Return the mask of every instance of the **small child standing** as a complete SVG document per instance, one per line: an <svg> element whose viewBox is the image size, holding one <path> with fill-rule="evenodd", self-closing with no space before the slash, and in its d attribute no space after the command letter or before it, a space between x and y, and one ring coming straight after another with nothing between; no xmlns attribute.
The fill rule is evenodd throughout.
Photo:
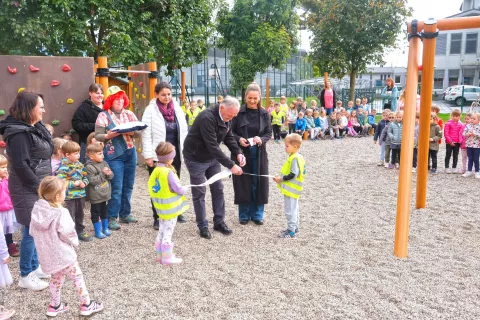
<svg viewBox="0 0 480 320"><path fill-rule="evenodd" d="M414 129L414 145L413 154L412 169L412 173L415 173L417 170L418 150L418 143L419 129L419 125L420 113L418 112L416 112L415 126Z"/></svg>
<svg viewBox="0 0 480 320"><path fill-rule="evenodd" d="M17 247L13 241L13 234L17 228L17 224L8 186L8 168L7 170L8 161L6 157L0 154L0 219L2 227L2 231L4 235L4 239L8 248L8 252L10 256L15 257L19 256L20 253Z"/></svg>
<svg viewBox="0 0 480 320"><path fill-rule="evenodd" d="M463 132L463 136L467 138L465 144L466 144L468 159L468 168L463 177L468 177L473 175L473 167L475 167L475 178L480 179L479 161L480 155L480 123L479 125L480 118L480 114L472 114L471 119L470 118L471 123L466 126Z"/></svg>
<svg viewBox="0 0 480 320"><path fill-rule="evenodd" d="M275 109L271 114L272 127L273 131L274 138L274 142L279 143L281 138L280 134L282 125L284 124L286 116L283 111L282 111L279 103L275 103Z"/></svg>
<svg viewBox="0 0 480 320"><path fill-rule="evenodd" d="M298 112L296 108L296 106L294 102L293 101L290 105L290 107L288 110L287 115L287 119L289 131L289 134L295 132L296 121L298 116Z"/></svg>
<svg viewBox="0 0 480 320"><path fill-rule="evenodd" d="M182 259L176 257L173 253L174 244L172 238L178 216L188 210L189 206L184 196L187 190L185 187L182 187L172 163L176 153L175 148L170 142L160 142L155 150L158 160L157 166L152 173L148 181L148 188L151 199L159 217L159 230L155 241L155 245L157 256L156 261L164 265L177 264L182 262Z"/></svg>
<svg viewBox="0 0 480 320"><path fill-rule="evenodd" d="M459 153L460 145L463 139L463 124L459 120L461 115L461 111L457 109L453 109L451 113L451 119L447 121L444 128L444 132L446 148L445 165L445 173L456 173L460 170L457 170L458 155ZM450 163L450 159L452 155L453 151L453 158L452 169L449 168Z"/></svg>
<svg viewBox="0 0 480 320"><path fill-rule="evenodd" d="M372 109L370 105L368 103L368 99L367 97L363 97L362 100L362 108L365 109L363 110L368 112L366 113L371 113L376 109Z"/></svg>
<svg viewBox="0 0 480 320"><path fill-rule="evenodd" d="M268 106L267 111L271 116L272 111L276 110L275 109L275 102L272 98L269 103L269 108Z"/></svg>
<svg viewBox="0 0 480 320"><path fill-rule="evenodd" d="M438 144L439 138L440 140L442 136L441 132L440 127L437 123L437 117L436 113L432 112L431 114L430 125L429 151L429 164L430 162L430 158L432 164L430 169L430 173L435 174L437 173L437 156L439 148L439 142Z"/></svg>
<svg viewBox="0 0 480 320"><path fill-rule="evenodd" d="M53 141L54 149L51 158L52 175L55 175L59 167L64 156L62 150L62 146L68 141L61 138L54 138Z"/></svg>
<svg viewBox="0 0 480 320"><path fill-rule="evenodd" d="M5 294L6 288L10 286L13 282L13 280L7 264L11 262L11 258L9 252L6 241L5 240L4 227L2 223L2 219L0 219L0 273L0 291L1 296L0 307L0 319L4 320L9 319L15 314L15 311L11 309L5 309L4 306L5 298Z"/></svg>
<svg viewBox="0 0 480 320"><path fill-rule="evenodd" d="M302 139L298 136L290 133L285 139L285 151L290 155L281 170L281 176L277 176L273 178L284 195L284 208L287 221L287 229L280 236L280 238L296 238L296 234L299 229L299 198L303 189L303 184L305 172L305 161L302 155L298 153L298 151L302 143Z"/></svg>
<svg viewBox="0 0 480 320"><path fill-rule="evenodd" d="M465 130L466 125L470 124L471 122L472 113L468 112L470 113L466 113L465 118L465 124L462 126L462 138L460 146L461 153L462 159L462 167L459 172L459 173L463 174L466 172L467 168L467 164L468 158L466 144L466 138L463 134L464 128Z"/></svg>
<svg viewBox="0 0 480 320"><path fill-rule="evenodd" d="M354 103L353 101L348 101L347 106L347 108L345 108L345 111L349 113L351 113L353 111Z"/></svg>
<svg viewBox="0 0 480 320"><path fill-rule="evenodd" d="M390 148L392 152L390 165L387 167L390 169L397 168L398 170L400 164L401 142L402 142L403 116L403 112L397 111L395 114L395 120L389 127L387 133L390 139Z"/></svg>
<svg viewBox="0 0 480 320"><path fill-rule="evenodd" d="M289 108L287 102L286 104L287 100L285 96L281 96L280 99L280 105L281 111L283 111L286 116L287 113Z"/></svg>
<svg viewBox="0 0 480 320"><path fill-rule="evenodd" d="M68 141L61 147L65 157L62 160L59 168L57 171L57 177L67 181L67 187L65 204L72 217L75 222L75 226L79 240L87 242L94 239L84 231L85 228L83 224L84 216L85 199L86 193L85 189L88 184L87 174L82 163L79 162L80 154L80 145L72 141Z"/></svg>
<svg viewBox="0 0 480 320"><path fill-rule="evenodd" d="M374 144L377 144L377 141L379 141L380 148L380 159L378 165L379 166L383 166L385 163L385 147L384 140L380 139L380 141L379 139L381 136L384 129L390 121L389 120L390 110L387 109L382 111L382 120L380 121L375 129L374 136Z"/></svg>
<svg viewBox="0 0 480 320"><path fill-rule="evenodd" d="M99 143L87 145L86 154L88 158L85 169L89 183L86 190L87 198L91 204L91 220L94 227L95 237L99 239L103 239L111 234L108 228L107 205L107 201L111 199L111 181L114 175L106 161L104 162L103 145Z"/></svg>
<svg viewBox="0 0 480 320"><path fill-rule="evenodd" d="M62 206L66 193L66 183L57 177L47 176L41 181L38 192L40 199L36 202L32 211L30 230L30 234L34 237L39 260L42 266L43 271L52 275L50 286L51 300L46 315L54 318L59 314L68 311L68 305L61 301L61 290L66 276L73 280L76 293L80 299L80 315L87 316L103 310L103 304L90 299L82 272L79 266L74 248L79 246L74 224L67 209Z"/></svg>

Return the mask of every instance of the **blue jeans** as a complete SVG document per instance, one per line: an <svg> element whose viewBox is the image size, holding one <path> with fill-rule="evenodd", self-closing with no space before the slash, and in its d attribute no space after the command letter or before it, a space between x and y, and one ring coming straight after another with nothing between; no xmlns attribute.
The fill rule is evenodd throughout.
<svg viewBox="0 0 480 320"><path fill-rule="evenodd" d="M108 202L107 208L107 212L109 219L116 219L117 217L124 218L131 214L131 204L130 202L132 194L136 171L137 157L136 148L127 149L121 156L120 156L112 160L107 161L114 175L113 179L111 181L112 191L111 198Z"/></svg>
<svg viewBox="0 0 480 320"><path fill-rule="evenodd" d="M25 277L33 271L35 271L39 266L38 258L36 249L33 237L29 233L29 226L24 226L22 232L22 240L20 246L20 257L19 264L21 275L21 277Z"/></svg>
<svg viewBox="0 0 480 320"><path fill-rule="evenodd" d="M80 142L80 162L84 164L86 163L86 152L87 144L84 142Z"/></svg>
<svg viewBox="0 0 480 320"><path fill-rule="evenodd" d="M468 163L468 171L472 171L474 168L476 173L480 170L479 166L480 148L473 148L467 147Z"/></svg>
<svg viewBox="0 0 480 320"><path fill-rule="evenodd" d="M256 203L257 188L259 176L251 176L252 181L251 198L251 202L248 204L239 204L239 220L244 221L252 220L261 221L263 220L264 210L264 205ZM258 168L257 153L258 147L250 147L250 159L251 173L257 175L258 173Z"/></svg>
<svg viewBox="0 0 480 320"><path fill-rule="evenodd" d="M185 158L184 161L190 175L190 183L193 185L198 185L203 183L217 173L221 172L221 166L217 160L212 160L208 162L200 162L189 160ZM216 225L224 221L225 213L224 188L222 181L219 180L210 185L210 189L212 200L212 204L214 216L213 221L215 226ZM192 199L198 228L208 227L208 222L206 218L205 198L206 190L206 186L201 187L192 187Z"/></svg>

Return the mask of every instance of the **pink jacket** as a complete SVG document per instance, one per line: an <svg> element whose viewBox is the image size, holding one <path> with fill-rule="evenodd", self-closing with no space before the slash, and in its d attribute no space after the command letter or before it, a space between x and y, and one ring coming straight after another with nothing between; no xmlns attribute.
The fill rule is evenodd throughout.
<svg viewBox="0 0 480 320"><path fill-rule="evenodd" d="M58 208L53 207L46 201L41 199L36 202L32 211L30 229L30 234L34 239L39 261L45 274L54 274L62 270L77 261L77 256L74 247L78 247L79 243L77 234L75 230L75 225L70 215L68 210L62 207Z"/></svg>
<svg viewBox="0 0 480 320"><path fill-rule="evenodd" d="M453 143L451 142L457 143L461 143L463 140L463 123L459 121L455 122L452 120L448 120L444 127L444 131L445 141L448 144Z"/></svg>
<svg viewBox="0 0 480 320"><path fill-rule="evenodd" d="M0 212L8 211L9 210L13 209L13 205L11 199L9 190L8 185L8 178L5 178L0 181Z"/></svg>

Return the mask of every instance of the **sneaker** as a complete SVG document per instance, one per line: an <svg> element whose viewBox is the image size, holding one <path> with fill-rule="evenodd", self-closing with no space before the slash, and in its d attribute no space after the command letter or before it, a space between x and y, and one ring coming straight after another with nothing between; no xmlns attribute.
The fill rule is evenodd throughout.
<svg viewBox="0 0 480 320"><path fill-rule="evenodd" d="M54 307L50 305L48 307L46 315L50 317L55 317L59 314L68 311L69 309L66 303L61 302L57 307Z"/></svg>
<svg viewBox="0 0 480 320"><path fill-rule="evenodd" d="M399 163L396 163L395 166L396 169L399 169L400 168Z"/></svg>
<svg viewBox="0 0 480 320"><path fill-rule="evenodd" d="M109 220L109 222L108 226L109 230L119 230L121 227L115 219L111 219L113 220Z"/></svg>
<svg viewBox="0 0 480 320"><path fill-rule="evenodd" d="M263 220L251 220L257 225L263 225L264 224Z"/></svg>
<svg viewBox="0 0 480 320"><path fill-rule="evenodd" d="M249 221L250 220L240 220L240 224L243 225L247 225Z"/></svg>
<svg viewBox="0 0 480 320"><path fill-rule="evenodd" d="M25 277L20 277L20 279L18 285L20 288L29 289L35 291L40 291L45 289L49 287L49 283L46 282L41 280L37 277L31 272L30 274Z"/></svg>
<svg viewBox="0 0 480 320"><path fill-rule="evenodd" d="M200 228L199 233L200 231L200 237L207 239L211 239L212 237L210 232L208 228L209 227L202 227L204 228Z"/></svg>
<svg viewBox="0 0 480 320"><path fill-rule="evenodd" d="M389 163L385 163L384 166L385 168L389 168L390 163L389 165Z"/></svg>
<svg viewBox="0 0 480 320"><path fill-rule="evenodd" d="M0 310L0 320L5 320L9 319L15 314L15 310L11 309L6 309L3 307L1 307Z"/></svg>
<svg viewBox="0 0 480 320"><path fill-rule="evenodd" d="M438 173L437 169L433 169L433 167L430 171L431 174L437 174Z"/></svg>
<svg viewBox="0 0 480 320"><path fill-rule="evenodd" d="M445 173L450 174L452 173L452 169L448 168L446 168L445 171Z"/></svg>
<svg viewBox="0 0 480 320"><path fill-rule="evenodd" d="M379 166L383 166L384 165L384 161L379 161L377 165Z"/></svg>
<svg viewBox="0 0 480 320"><path fill-rule="evenodd" d="M36 270L32 272L37 278L42 279L46 279L50 278L50 275L44 273L42 269L41 270L41 266L39 266Z"/></svg>
<svg viewBox="0 0 480 320"><path fill-rule="evenodd" d="M394 169L395 167L395 165L393 164L388 164L388 167L386 168L390 169Z"/></svg>
<svg viewBox="0 0 480 320"><path fill-rule="evenodd" d="M471 171L467 171L461 176L464 177L469 177L473 175L473 172Z"/></svg>
<svg viewBox="0 0 480 320"><path fill-rule="evenodd" d="M278 237L283 238L296 238L296 237L295 233L288 230L286 230Z"/></svg>
<svg viewBox="0 0 480 320"><path fill-rule="evenodd" d="M18 257L20 254L20 252L17 247L14 243L12 243L8 245L8 252L11 257Z"/></svg>
<svg viewBox="0 0 480 320"><path fill-rule="evenodd" d="M93 237L89 235L85 231L79 234L78 235L78 239L81 241L85 242L89 242L93 240Z"/></svg>
<svg viewBox="0 0 480 320"><path fill-rule="evenodd" d="M129 215L125 217L120 217L119 220L120 223L128 224L131 223L137 223L138 221L138 220L130 215Z"/></svg>
<svg viewBox="0 0 480 320"><path fill-rule="evenodd" d="M416 173L417 172L417 168L413 167L415 168L412 168L412 173Z"/></svg>
<svg viewBox="0 0 480 320"><path fill-rule="evenodd" d="M480 179L480 172L476 172L475 174L475 178L478 179Z"/></svg>
<svg viewBox="0 0 480 320"><path fill-rule="evenodd" d="M91 301L89 305L84 305L86 304L81 305L80 314L80 315L84 316L88 316L94 313L96 313L102 311L104 307L102 303L92 300Z"/></svg>

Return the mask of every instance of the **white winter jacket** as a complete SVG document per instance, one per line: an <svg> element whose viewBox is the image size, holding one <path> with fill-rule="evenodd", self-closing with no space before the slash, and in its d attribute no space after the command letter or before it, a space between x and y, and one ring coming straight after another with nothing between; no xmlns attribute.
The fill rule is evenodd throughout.
<svg viewBox="0 0 480 320"><path fill-rule="evenodd" d="M150 101L143 114L142 120L148 127L142 131L142 154L145 159L151 158L155 161L157 161L157 157L155 151L156 148L160 142L164 142L166 138L166 130L164 118L160 112L156 103L156 98ZM175 150L181 154L179 155L183 158L182 154L184 142L188 132L188 128L184 112L175 101L174 103L175 113L179 127L179 146L180 150Z"/></svg>

